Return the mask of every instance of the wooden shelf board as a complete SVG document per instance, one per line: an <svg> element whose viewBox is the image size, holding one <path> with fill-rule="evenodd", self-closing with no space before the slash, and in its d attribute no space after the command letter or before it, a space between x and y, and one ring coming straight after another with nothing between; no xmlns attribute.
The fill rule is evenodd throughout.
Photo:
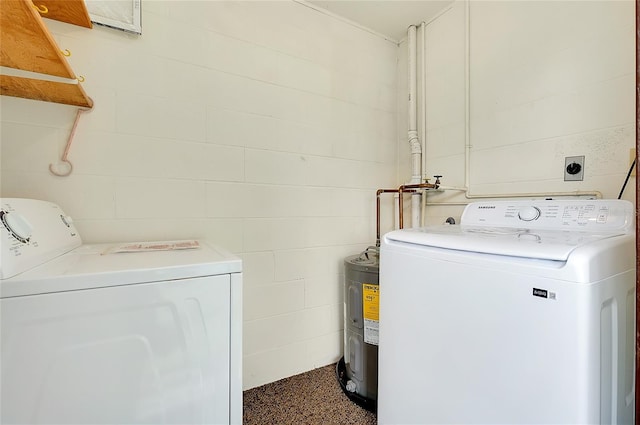
<svg viewBox="0 0 640 425"><path fill-rule="evenodd" d="M41 19L30 0L0 0L0 65L13 68L73 79L77 78Z"/></svg>
<svg viewBox="0 0 640 425"><path fill-rule="evenodd" d="M0 75L0 95L4 95L44 101L71 105L88 108L92 107L93 103L80 84L72 84L12 76L4 75Z"/></svg>
<svg viewBox="0 0 640 425"><path fill-rule="evenodd" d="M92 28L92 23L84 0L33 0L33 4L37 6L43 5L48 9L48 13L39 13L43 18L47 18L71 24L88 28Z"/></svg>

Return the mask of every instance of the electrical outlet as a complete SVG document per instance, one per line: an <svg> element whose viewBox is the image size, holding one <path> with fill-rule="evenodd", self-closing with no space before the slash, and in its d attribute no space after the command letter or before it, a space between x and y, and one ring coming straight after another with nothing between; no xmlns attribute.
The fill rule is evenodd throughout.
<svg viewBox="0 0 640 425"><path fill-rule="evenodd" d="M571 157L566 157L565 160L564 177L564 181L582 181L584 177L584 168L585 156L573 156Z"/></svg>
<svg viewBox="0 0 640 425"><path fill-rule="evenodd" d="M630 148L629 163L629 167L631 167L631 165L636 158L636 148L632 148L631 150ZM636 176L637 162L636 165L633 169L631 175L632 176Z"/></svg>

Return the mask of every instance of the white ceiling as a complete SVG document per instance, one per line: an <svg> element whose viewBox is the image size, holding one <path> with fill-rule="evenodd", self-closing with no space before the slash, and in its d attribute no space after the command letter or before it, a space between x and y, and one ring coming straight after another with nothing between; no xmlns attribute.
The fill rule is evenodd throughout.
<svg viewBox="0 0 640 425"><path fill-rule="evenodd" d="M401 41L406 35L407 26L414 24L418 24L423 21L427 22L453 3L453 0L308 0L307 2L313 5L327 10L334 14L344 17L362 26L370 29L395 41Z"/></svg>

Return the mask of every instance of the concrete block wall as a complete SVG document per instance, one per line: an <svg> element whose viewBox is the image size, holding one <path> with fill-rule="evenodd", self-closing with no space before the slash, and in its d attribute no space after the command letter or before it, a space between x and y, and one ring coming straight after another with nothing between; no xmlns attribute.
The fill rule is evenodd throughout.
<svg viewBox="0 0 640 425"><path fill-rule="evenodd" d="M75 116L76 108L36 101L1 97L1 196L43 199L58 203L75 221L85 243L205 238L228 249L244 259L244 387L249 388L334 362L342 355L342 281L344 257L359 252L375 241L375 189L396 185L396 44L294 1L144 1L143 6L143 35L137 36L97 26L89 30L47 20L47 24L61 48L73 51L69 59L74 70L87 78L84 87L95 102L94 110L82 116L69 156L75 169L66 179L49 174L48 166L60 157Z"/></svg>
<svg viewBox="0 0 640 425"><path fill-rule="evenodd" d="M456 1L451 8L427 25L427 108L426 175L443 174L445 185L461 187L465 185L465 129L468 124L470 146L470 188L473 195L598 191L606 198L617 198L629 168L629 150L635 146L635 66L634 5L633 1L555 2L470 2L469 9L469 123L465 122L465 1ZM449 191L429 196L428 223L442 223L447 216L459 217L464 204L470 201L460 192ZM564 157L585 155L584 181L564 182ZM407 157L405 113L399 108L399 159ZM622 198L635 200L635 181L632 177ZM399 168L405 180L409 178L408 162ZM398 72L400 85L406 74ZM399 47L404 52L406 42Z"/></svg>

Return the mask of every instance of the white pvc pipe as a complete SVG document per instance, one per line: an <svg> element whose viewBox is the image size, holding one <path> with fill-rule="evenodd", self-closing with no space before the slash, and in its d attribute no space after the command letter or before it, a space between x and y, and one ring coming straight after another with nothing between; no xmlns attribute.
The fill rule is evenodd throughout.
<svg viewBox="0 0 640 425"><path fill-rule="evenodd" d="M412 176L410 184L417 184L421 183L421 158L422 151L417 129L417 63L416 59L417 53L416 26L413 25L408 27L408 33L407 37L408 43L408 140L411 149L412 163Z"/></svg>
<svg viewBox="0 0 640 425"><path fill-rule="evenodd" d="M470 186L470 152L471 148L470 139L470 0L466 0L465 5L464 20L465 18L464 57L464 76L465 106L464 112L465 120L465 149L464 154L465 176L465 196L470 196L469 190Z"/></svg>
<svg viewBox="0 0 640 425"><path fill-rule="evenodd" d="M501 198L505 198L522 197L526 198L570 196L594 196L597 198L602 198L603 194L599 191L583 191L561 192L550 192L538 193L534 192L528 193L524 192L509 194L487 194L467 195L468 198L480 199ZM453 191L468 192L468 188L440 185L439 188L445 191L449 190ZM432 205L438 205L447 203L434 202ZM463 204L467 204L465 201Z"/></svg>
<svg viewBox="0 0 640 425"><path fill-rule="evenodd" d="M427 197L427 190L424 190L422 193L421 215L420 220L420 226L422 227L426 225L426 217Z"/></svg>
<svg viewBox="0 0 640 425"><path fill-rule="evenodd" d="M416 54L417 50L416 45L416 27L412 25L408 27L407 37L408 57L407 56L408 66L407 70L408 74L408 103L409 101L408 117L409 131L410 131L416 128L416 114L411 112L415 111L416 105Z"/></svg>
<svg viewBox="0 0 640 425"><path fill-rule="evenodd" d="M427 94L426 83L427 85L426 58L427 54L426 47L426 23L423 21L420 26L421 44L421 64L420 73L422 94L420 111L422 116L421 127L422 153L421 163L422 167L421 171L421 175L426 172L427 149ZM420 226L425 226L426 206L426 191L422 191L421 194L422 202L420 207Z"/></svg>
<svg viewBox="0 0 640 425"><path fill-rule="evenodd" d="M424 195L418 194L420 193L416 193L411 195L411 227L414 228L420 227L421 223L421 199Z"/></svg>
<svg viewBox="0 0 640 425"><path fill-rule="evenodd" d="M397 194L394 194L394 229L399 229L399 219L400 215L399 204L399 194L395 193Z"/></svg>
<svg viewBox="0 0 640 425"><path fill-rule="evenodd" d="M408 51L408 56L407 60L408 66L408 141L410 145L412 168L412 175L410 184L417 184L421 183L422 174L421 170L422 164L422 151L417 129L417 49L416 26L413 25L408 27L407 37ZM420 194L416 193L411 196L411 227L418 227L420 223Z"/></svg>
<svg viewBox="0 0 640 425"><path fill-rule="evenodd" d="M426 59L427 55L426 46L426 23L423 21L420 26L420 32L419 32L421 41L420 48L421 52L420 57L421 61L420 66L421 96L421 99L419 111L422 118L420 135L422 143L422 171L426 172L426 160L427 132L427 90L426 88L427 84Z"/></svg>

